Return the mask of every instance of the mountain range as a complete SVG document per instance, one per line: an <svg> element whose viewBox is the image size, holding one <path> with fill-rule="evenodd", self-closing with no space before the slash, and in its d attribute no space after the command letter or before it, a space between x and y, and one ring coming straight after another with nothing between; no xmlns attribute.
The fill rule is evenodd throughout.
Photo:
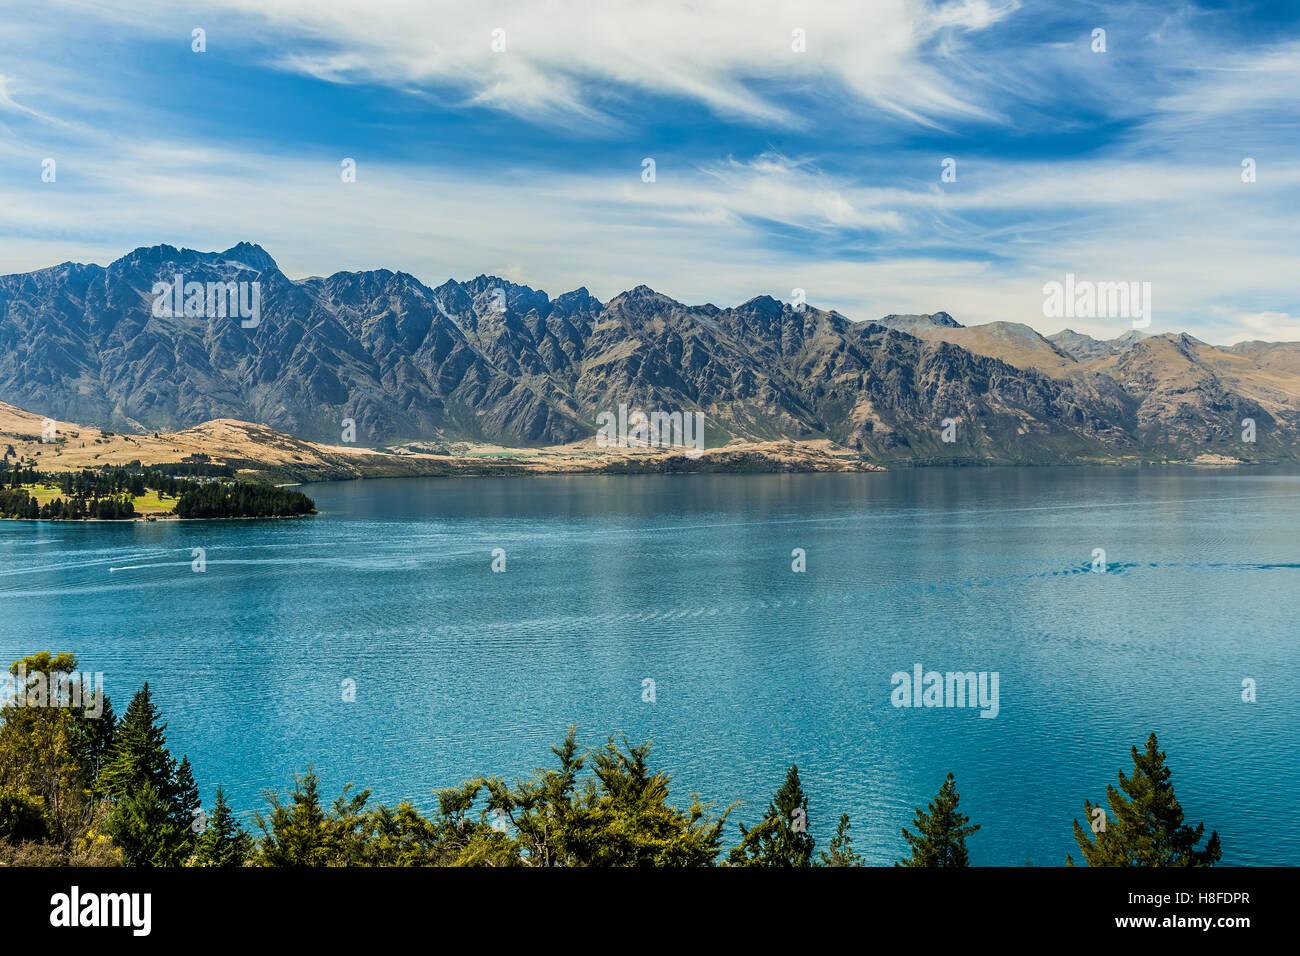
<svg viewBox="0 0 1300 956"><path fill-rule="evenodd" d="M1300 343L1251 342L1220 348L1179 333L1146 336L1134 331L1105 341L1067 330L1048 337L1014 321L965 327L946 312L855 321L838 313L759 296L733 308L683 304L642 285L602 303L582 288L556 297L488 275L429 287L408 273L376 270L290 280L260 245L241 243L223 252L205 253L163 245L138 249L106 266L70 263L0 278L0 400L55 419L140 433L188 428L213 419L239 419L315 441L339 444L346 418L353 420L358 444L375 447L417 442L473 441L518 446L555 446L594 436L598 414L619 408L704 413L708 448L734 441L825 440L875 463L1065 462L1136 460L1293 460L1300 456ZM156 287L180 274L188 282L257 282L261 312L251 328L235 317L187 317L156 309ZM1254 421L1255 441L1243 441L1244 419Z"/></svg>

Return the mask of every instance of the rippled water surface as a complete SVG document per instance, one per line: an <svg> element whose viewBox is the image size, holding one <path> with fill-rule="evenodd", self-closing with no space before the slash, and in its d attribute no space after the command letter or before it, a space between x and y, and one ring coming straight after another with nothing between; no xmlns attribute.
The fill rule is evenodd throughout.
<svg viewBox="0 0 1300 956"><path fill-rule="evenodd" d="M260 807L262 788L290 786L293 772L315 763L330 793L349 780L372 788L379 799L433 805L432 790L485 771L513 777L545 764L571 722L588 744L613 734L655 741L654 761L672 774L680 805L692 790L723 805L741 799L735 818L752 824L794 761L809 792L811 832L826 841L842 809L852 814L856 846L878 865L902 854L901 828L953 770L966 812L984 828L969 840L974 864L1059 864L1074 847L1069 823L1131 764L1128 748L1157 732L1188 818L1220 830L1226 864L1295 864L1300 835L1283 812L1298 791L1300 708L1300 476L1264 472L1173 469L935 469L864 475L401 479L306 486L323 514L310 520L77 525L0 522L0 657L6 662L41 649L75 651L85 669L102 671L119 714L143 679L156 689L174 753L188 753L206 797L221 782L242 811ZM890 675L919 663L927 670L999 672L999 714L982 720L977 709L894 708ZM1106 549L1107 572L1090 573L1094 547ZM1258 681L1258 702L1242 702L1242 679ZM193 547L206 549L207 572L191 571ZM806 550L807 572L791 572L792 549ZM507 572L491 572L493 548L506 550ZM655 680L656 703L642 701L642 679ZM342 701L343 679L357 681L356 702Z"/></svg>

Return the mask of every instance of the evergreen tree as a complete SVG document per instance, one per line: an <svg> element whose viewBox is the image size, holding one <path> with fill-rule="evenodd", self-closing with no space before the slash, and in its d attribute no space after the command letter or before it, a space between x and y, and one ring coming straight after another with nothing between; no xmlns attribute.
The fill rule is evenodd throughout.
<svg viewBox="0 0 1300 956"><path fill-rule="evenodd" d="M793 867L807 867L812 865L814 841L808 831L808 800L802 789L797 766L791 765L784 783L769 805L766 818L752 829L748 830L741 824L741 843L730 852L729 863L740 866Z"/></svg>
<svg viewBox="0 0 1300 956"><path fill-rule="evenodd" d="M848 814L844 813L841 817L834 836L829 845L829 852L823 851L820 855L820 865L826 867L852 867L864 865L863 858L853 850L851 837L849 831L851 826Z"/></svg>
<svg viewBox="0 0 1300 956"><path fill-rule="evenodd" d="M263 834L259 855L259 864L266 866L306 867L331 865L337 861L334 829L321 804L318 775L310 767L304 776L295 775L295 788L286 804L277 792L266 794L271 807L269 816L256 815L255 822Z"/></svg>
<svg viewBox="0 0 1300 956"><path fill-rule="evenodd" d="M440 856L452 863L507 865L523 863L544 867L570 865L589 856L595 838L588 821L579 811L581 800L576 784L588 757L578 751L575 726L571 726L562 745L550 748L560 764L558 769L539 770L533 779L511 785L496 778L482 778L465 782L459 787L438 791L439 806ZM483 818L476 824L469 816L480 793L486 789L489 803L484 813L492 813L495 820L507 819L515 834L514 839L492 829Z"/></svg>
<svg viewBox="0 0 1300 956"><path fill-rule="evenodd" d="M130 794L116 801L105 823L104 829L123 853L125 864L129 866L175 866L181 862L185 849L185 832L175 827L171 806L159 793L152 783L147 782L136 787Z"/></svg>
<svg viewBox="0 0 1300 956"><path fill-rule="evenodd" d="M95 710L97 701L92 698L81 711L75 712L73 724L73 751L82 764L87 784L92 791L98 792L98 778L111 752L115 734L116 719L110 697L101 689L96 692L96 697L102 697L102 710L97 718L84 713L86 709Z"/></svg>
<svg viewBox="0 0 1300 956"><path fill-rule="evenodd" d="M199 791L194 781L191 766L186 755L183 757L175 772L172 789L173 823L184 833L192 833L191 828L201 804Z"/></svg>
<svg viewBox="0 0 1300 956"><path fill-rule="evenodd" d="M432 827L443 840L435 858L455 865L536 866L708 866L716 860L723 826L730 810L715 818L694 794L687 810L670 805L670 777L649 769L650 744L618 746L611 738L604 747L579 755L575 729L571 728L562 746L552 748L561 766L512 786L497 778L478 779L439 793L440 816ZM477 798L485 790L489 799L477 823L469 818ZM579 787L579 773L587 765L593 774ZM424 839L421 830L407 826L407 833L415 840ZM486 824L490 814L496 826Z"/></svg>
<svg viewBox="0 0 1300 956"><path fill-rule="evenodd" d="M969 818L958 812L959 795L955 787L954 776L950 771L935 800L929 804L928 812L917 808L915 812L914 825L918 831L917 835L910 834L904 827L902 834L911 848L911 857L894 865L916 867L964 867L969 865L965 838L979 829L980 825L969 825Z"/></svg>
<svg viewBox="0 0 1300 956"><path fill-rule="evenodd" d="M195 862L202 866L227 867L241 867L253 852L253 841L238 822L225 798L222 788L218 787L213 812L207 823L207 827L198 837L195 847Z"/></svg>
<svg viewBox="0 0 1300 956"><path fill-rule="evenodd" d="M1193 827L1184 824L1184 815L1170 779L1171 771L1165 764L1165 753L1159 750L1156 734L1152 732L1146 743L1145 752L1130 748L1135 770L1130 778L1119 772L1120 789L1109 785L1106 794L1111 813L1104 817L1094 812L1100 809L1085 801L1085 814L1089 824L1087 832L1076 819L1073 825L1075 838L1088 866L1212 866L1220 860L1221 848L1217 831L1212 832L1203 850L1197 848L1205 829L1203 823ZM1067 855L1067 865L1074 865L1073 858ZM1091 833L1095 820L1098 832Z"/></svg>
<svg viewBox="0 0 1300 956"><path fill-rule="evenodd" d="M699 866L711 864L718 854L722 820L706 820L705 808L696 797L685 813L668 803L670 778L666 773L649 771L650 744L631 745L624 739L624 751L610 738L605 746L589 753L593 777L580 799L566 811L571 825L564 841L570 855L570 865L611 866Z"/></svg>
<svg viewBox="0 0 1300 956"><path fill-rule="evenodd" d="M100 790L114 800L128 796L144 784L150 784L164 801L172 804L174 763L166 747L165 732L166 724L159 722L160 714L153 703L148 681L133 698L114 731L113 745L98 781Z"/></svg>
<svg viewBox="0 0 1300 956"><path fill-rule="evenodd" d="M403 801L395 809L380 805L368 816L365 851L365 862L372 865L389 866L429 866L441 863L467 865L489 862L477 852L480 848L477 844L471 850L473 856L463 855L462 846L452 844L456 837L465 837L464 829L457 824L451 831L445 830L440 824L421 815L409 802ZM521 865L519 853L512 840L489 827L481 827L479 833L482 843L493 842L498 848L498 858L491 861L492 865Z"/></svg>

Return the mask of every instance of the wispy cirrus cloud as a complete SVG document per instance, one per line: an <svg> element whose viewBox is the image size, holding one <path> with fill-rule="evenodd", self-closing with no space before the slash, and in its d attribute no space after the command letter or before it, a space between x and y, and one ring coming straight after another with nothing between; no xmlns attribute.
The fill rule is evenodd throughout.
<svg viewBox="0 0 1300 956"><path fill-rule="evenodd" d="M532 117L607 115L602 101L613 93L634 105L638 95L665 95L698 101L723 116L803 128L808 120L763 90L771 82L832 85L879 108L925 122L961 115L984 115L986 109L951 84L926 58L926 49L950 32L987 29L1018 7L1016 2L993 3L988 0L876 0L871 4L842 0L811 4L789 0L667 0L660 2L595 4L566 0L541 5L524 0L480 5L437 0L388 3L361 16L354 4L335 0L286 0L272 5L255 0L228 0L225 6L278 30L310 39L317 50L287 52L275 60L282 67L336 80L357 79L399 86L442 85L462 89L470 101Z"/></svg>
<svg viewBox="0 0 1300 956"><path fill-rule="evenodd" d="M11 133L0 145L0 270L16 271L70 258L112 259L134 246L164 242L219 249L245 239L263 243L292 276L366 267L403 268L430 282L489 270L554 292L583 283L604 298L643 281L683 300L724 303L803 287L813 302L858 318L944 308L968 323L1006 318L1043 327L1041 285L1065 273L1153 281L1157 328L1184 328L1210 341L1292 336L1300 298L1288 276L1300 239L1292 210L1300 199L1300 137L1293 122L1297 43L1197 6L964 2L799 3L533 4L384 3L371 10L332 0L214 0L183 10L146 0L126 7L66 1L0 24L16 53L0 64L14 108L0 107ZM58 156L58 183L40 181L42 156ZM357 182L339 182L340 158L357 158ZM190 30L207 30L207 53L190 53ZM1107 53L1090 49L1093 27L1107 29ZM1257 181L1242 182L1242 158L1257 160ZM643 157L657 160L656 181L641 180ZM943 159L955 159L956 181L940 180ZM805 30L807 53L793 50L794 30ZM491 51L496 28L504 29L505 52ZM1113 336L1105 322L1076 329Z"/></svg>

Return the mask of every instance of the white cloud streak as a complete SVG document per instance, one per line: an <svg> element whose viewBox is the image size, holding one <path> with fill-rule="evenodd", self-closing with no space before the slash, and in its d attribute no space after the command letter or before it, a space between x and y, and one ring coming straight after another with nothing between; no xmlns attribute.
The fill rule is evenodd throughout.
<svg viewBox="0 0 1300 956"><path fill-rule="evenodd" d="M852 175L805 156L659 157L656 183L642 183L639 168L493 170L361 160L357 183L340 183L338 158L313 151L229 150L194 141L140 142L80 123L56 184L40 183L37 171L1 179L0 269L19 272L71 258L102 261L159 241L211 250L246 240L262 243L291 276L380 267L407 270L430 284L489 271L557 293L583 284L605 299L642 281L684 301L732 304L764 292L786 299L799 286L813 303L859 318L944 308L966 323L1011 319L1056 332L1042 316L1042 284L1070 273L1100 281L1152 281L1156 331L1182 328L1208 341L1295 337L1294 257L1299 246L1300 159L1277 150L1259 158L1258 182L1242 183L1234 143L1207 148L1194 129L1250 107L1258 128L1269 128L1286 98L1275 83L1295 73L1298 49L1285 44L1192 72L1122 142L1087 158L1014 160L958 151L958 182L940 184L938 154L907 149L865 159ZM799 4L711 5L666 4L660 24L633 3L576 19L574 4L495 6L491 15L437 4L388 5L360 16L355 5L331 2L232 0L212 7L262 24L284 67L344 81L381 81L398 85L448 82L498 108L604 122L600 83L694 98L721 112L777 124L807 123L755 81L802 70L809 83L834 82L875 105L924 123L998 112L975 87L953 94L918 52L936 37L946 37L950 56L964 38L1004 22L1012 8L975 2L943 5L887 0L846 31L844 4L818 5L815 19ZM147 7L85 9L140 29L158 30L168 15ZM46 155L42 141L0 143L0 158L13 167ZM1109 338L1123 330L1112 323L1076 321L1076 330ZM808 29L809 54L789 52L790 23ZM506 54L490 53L490 30L499 22L508 30ZM208 41L219 45L230 21L216 19ZM726 15L733 35L708 19ZM825 128L809 144L835 138Z"/></svg>

